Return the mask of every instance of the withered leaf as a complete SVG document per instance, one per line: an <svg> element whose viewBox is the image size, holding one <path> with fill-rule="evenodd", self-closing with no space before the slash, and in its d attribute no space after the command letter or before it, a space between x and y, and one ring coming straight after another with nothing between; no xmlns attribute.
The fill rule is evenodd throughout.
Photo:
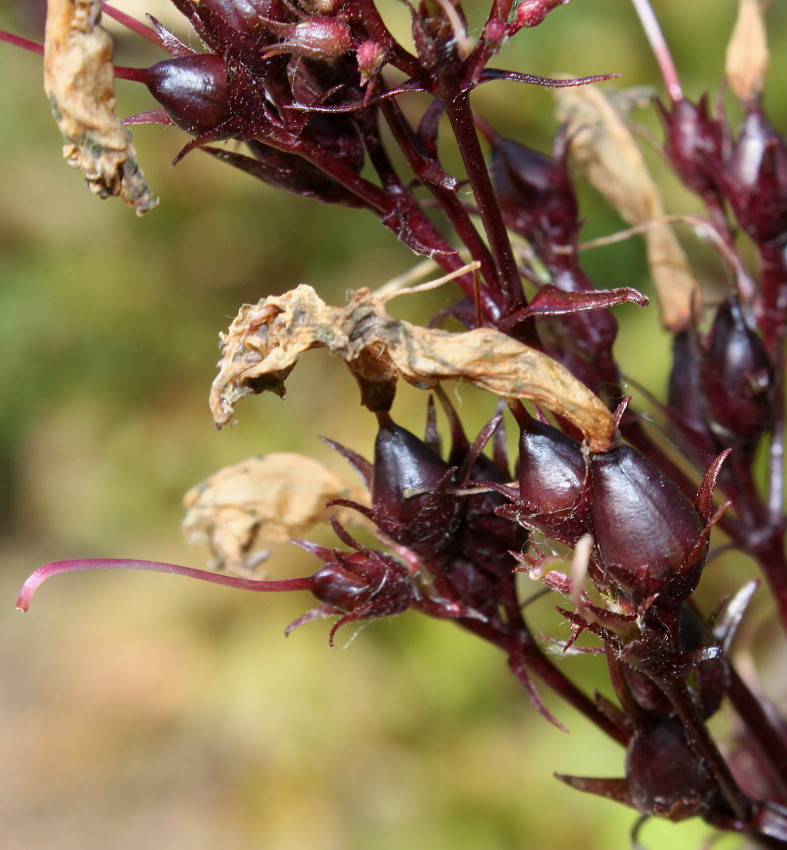
<svg viewBox="0 0 787 850"><path fill-rule="evenodd" d="M313 348L325 348L345 361L361 386L364 403L372 409L388 409L398 376L419 388L432 388L444 380L462 380L505 398L528 399L571 421L584 435L592 451L607 450L615 436L615 422L603 402L565 368L545 354L489 327L458 333L419 327L389 316L384 302L365 289L352 293L349 303L340 309L326 305L311 287L304 284L280 296L272 296L255 305L244 305L226 334L221 335L223 355L211 392L210 403L217 427L231 423L236 401L248 393L270 390L283 394L285 379L303 352Z"/></svg>
<svg viewBox="0 0 787 850"><path fill-rule="evenodd" d="M158 201L153 195L138 165L130 133L115 114L115 97L111 38L100 25L101 0L48 0L44 61L44 86L56 121L65 141L63 153L69 164L83 172L90 190L102 197L118 196L141 215L156 206Z"/></svg>
<svg viewBox="0 0 787 850"><path fill-rule="evenodd" d="M762 92L769 62L766 27L764 19L764 12L768 4L765 0L740 0L737 20L726 52L726 77L735 96L744 103L755 102Z"/></svg>
<svg viewBox="0 0 787 850"><path fill-rule="evenodd" d="M328 514L333 514L345 525L365 525L365 519L355 511L341 506L325 508L325 503L333 499L342 498L368 504L367 491L352 485L317 461L296 453L273 453L268 455L253 457L223 469L189 490L184 498L185 516L183 523L184 533L189 543L208 542L220 567L232 572L243 572L249 561L249 555L260 541L283 541L308 533L315 524L327 521Z"/></svg>
<svg viewBox="0 0 787 850"><path fill-rule="evenodd" d="M700 289L683 250L669 225L657 221L665 214L659 191L649 172L636 141L624 118L600 89L590 86L581 88L556 90L559 118L567 123L572 140L571 152L586 177L630 225L651 223L645 234L650 271L658 294L663 323L668 330L675 332L685 329L691 320L692 310Z"/></svg>

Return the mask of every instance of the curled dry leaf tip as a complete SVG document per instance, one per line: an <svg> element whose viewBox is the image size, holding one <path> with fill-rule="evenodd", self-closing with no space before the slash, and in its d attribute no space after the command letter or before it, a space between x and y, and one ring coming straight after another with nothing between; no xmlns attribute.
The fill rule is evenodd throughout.
<svg viewBox="0 0 787 850"><path fill-rule="evenodd" d="M364 404L371 410L387 410L392 403L398 377L419 388L430 389L447 379L467 382L503 398L527 399L572 422L583 434L592 452L606 451L615 441L616 423L604 403L565 368L549 356L489 327L458 333L416 326L388 315L384 302L365 289L353 293L347 306L336 308L324 303L310 286L303 284L280 296L270 296L256 305L244 305L226 334L221 335L223 355L209 401L218 426L231 423L236 401L250 392L284 392L284 381L303 353L313 348L325 348L345 362L360 385Z"/></svg>

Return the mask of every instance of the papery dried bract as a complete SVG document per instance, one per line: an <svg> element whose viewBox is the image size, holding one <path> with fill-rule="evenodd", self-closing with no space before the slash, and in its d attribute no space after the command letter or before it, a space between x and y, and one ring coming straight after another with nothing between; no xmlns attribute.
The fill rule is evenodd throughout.
<svg viewBox="0 0 787 850"><path fill-rule="evenodd" d="M282 541L308 533L315 524L327 521L328 515L333 513L343 523L361 524L365 522L360 514L341 507L325 508L326 502L339 498L368 503L368 497L365 491L352 485L317 461L296 453L274 453L262 456L253 457L223 469L189 490L183 499L186 512L182 530L191 544L207 539L220 566L230 571L242 572L252 550L259 541Z"/></svg>
<svg viewBox="0 0 787 850"><path fill-rule="evenodd" d="M746 103L755 100L761 94L768 68L769 60L766 29L764 15L765 0L740 0L738 16L732 36L727 48L726 61L726 76L732 90L737 98Z"/></svg>
<svg viewBox="0 0 787 850"><path fill-rule="evenodd" d="M117 195L141 216L159 203L153 196L138 165L130 133L114 113L115 103L111 39L100 26L101 0L49 0L46 30L44 67L45 89L57 123L66 143L62 151L68 163L84 173L89 189L103 198Z"/></svg>
<svg viewBox="0 0 787 850"><path fill-rule="evenodd" d="M573 133L570 150L587 178L628 223L633 225L652 223L646 233L649 265L657 291L664 325L672 332L683 330L691 319L693 304L699 293L699 287L681 247L669 226L656 221L665 214L660 194L648 170L639 148L626 122L607 97L597 87L557 89L560 117L568 123L569 132Z"/></svg>
<svg viewBox="0 0 787 850"><path fill-rule="evenodd" d="M284 394L284 381L304 351L322 347L345 360L361 386L364 403L372 410L387 410L391 403L398 376L421 388L435 387L442 380L462 380L504 398L528 399L565 418L582 431L592 451L605 451L615 439L615 422L604 403L552 358L492 328L481 328L461 333L418 327L390 317L383 302L364 289L354 293L346 308L328 307L308 285L302 285L281 296L272 296L255 305L245 305L222 340L223 355L218 375L213 384L210 403L217 426L231 423L235 401L249 393L266 390Z"/></svg>

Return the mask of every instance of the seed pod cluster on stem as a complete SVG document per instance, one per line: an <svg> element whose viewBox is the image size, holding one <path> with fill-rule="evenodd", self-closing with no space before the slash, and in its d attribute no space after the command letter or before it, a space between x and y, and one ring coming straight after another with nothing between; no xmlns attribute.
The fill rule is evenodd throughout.
<svg viewBox="0 0 787 850"><path fill-rule="evenodd" d="M670 268L681 277L681 315L664 313L665 333L672 334L670 386L663 404L645 389L650 418L631 404L615 343L620 319L649 299L624 281L593 281L585 268L581 209L572 162L580 156L577 126L558 127L550 153L501 135L471 101L475 88L493 81L561 88L608 80L615 74L573 79L549 79L490 65L508 39L537 37L537 28L565 0L493 0L478 25L459 0L416 0L407 4L411 30L402 41L386 23L383 2L360 0L172 0L203 44L197 51L151 17L146 25L104 3L102 10L170 55L147 68L102 65L102 74L146 85L158 106L125 122L172 124L191 136L175 160L201 151L271 185L333 205L367 210L410 250L434 261L459 295L424 327L396 319L385 306L394 294L357 289L344 308L331 308L307 285L244 307L222 341L223 359L210 401L218 425L230 424L235 402L250 392L284 392L284 382L303 352L320 347L343 359L361 388L362 416L374 416L377 431L371 460L331 439L325 439L362 478L369 500L331 499L332 527L344 549L294 541L324 564L311 577L262 580L147 561L55 561L31 575L19 598L25 611L39 583L55 573L94 568L153 569L262 592L309 591L319 603L289 627L332 616L331 643L339 627L413 611L451 622L497 648L538 712L562 728L539 694L546 687L626 750L623 778L558 777L575 788L617 800L642 814L678 821L694 816L770 848L787 847L787 746L784 711L754 693L737 671L731 643L756 586L745 583L732 597L709 601L699 596L711 564L711 533L758 564L782 627L787 629L787 557L784 544L784 351L787 322L787 142L768 116L762 91L764 4L743 0L727 72L743 121L736 130L720 97L687 98L648 0L633 0L664 77L668 99L657 103L663 129L662 152L676 179L699 198L704 213L686 221L719 252L714 285L685 284L689 261L662 262L659 297L670 288ZM586 694L532 633L521 572L556 596L563 626L553 641L563 651L603 655L614 700ZM641 162L633 184L603 191L635 232L671 225ZM498 409L471 442L441 382L462 380L497 396ZM397 423L396 388L399 379L432 392L423 439ZM737 723L735 747L727 758L706 721L727 704ZM618 112L597 132L626 135L610 148L629 152L636 143ZM444 451L434 401L444 410L450 442ZM35 51L41 47L6 32L0 39ZM373 541L348 531L349 514ZM505 420L517 429L510 456ZM61 0L84 10L93 0Z"/></svg>

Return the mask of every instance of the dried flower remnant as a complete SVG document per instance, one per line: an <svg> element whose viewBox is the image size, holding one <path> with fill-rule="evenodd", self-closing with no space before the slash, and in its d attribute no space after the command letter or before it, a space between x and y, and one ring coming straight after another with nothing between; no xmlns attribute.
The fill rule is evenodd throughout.
<svg viewBox="0 0 787 850"><path fill-rule="evenodd" d="M313 348L325 348L345 361L362 386L364 402L371 410L387 410L392 403L395 384L398 376L421 388L435 387L442 380L463 380L502 398L528 399L566 418L582 431L592 451L602 451L610 447L615 440L616 423L604 404L566 369L547 355L491 328L480 328L459 334L421 327L390 317L383 302L364 289L354 293L345 308L328 307L310 286L303 284L282 296L271 296L256 305L245 305L222 338L223 357L211 393L211 409L218 426L231 423L235 402L248 393L268 390L284 395L284 381L302 354Z"/></svg>
<svg viewBox="0 0 787 850"><path fill-rule="evenodd" d="M260 541L283 541L306 534L318 523L328 522L329 514L326 503L339 498L363 503L367 501L366 491L350 484L319 462L302 455L291 453L273 453L264 456L254 457L225 468L189 490L184 499L185 515L182 527L187 540L191 544L207 540L216 559L216 566L231 572L243 572L253 558L252 551ZM345 508L335 508L329 511L344 524L363 524L362 516Z"/></svg>
<svg viewBox="0 0 787 850"><path fill-rule="evenodd" d="M739 0L739 8L738 17L727 49L726 62L726 77L735 96L743 103L751 103L757 100L762 92L769 62L769 56L764 12L770 0Z"/></svg>
<svg viewBox="0 0 787 850"><path fill-rule="evenodd" d="M22 609L41 581L61 571L107 568L151 569L264 592L309 590L319 603L289 626L335 616L329 643L340 626L413 611L452 622L499 650L537 710L557 725L535 688L545 685L628 751L624 779L562 778L572 786L626 803L642 814L679 821L693 816L770 848L787 848L787 756L781 716L769 714L736 672L730 644L755 585L746 585L727 603L695 593L708 567L712 528L760 565L787 627L787 563L784 550L784 345L787 334L787 261L784 249L787 148L761 97L767 62L763 17L768 2L744 0L728 53L727 78L746 115L741 132L731 131L723 98L688 101L648 0L634 0L664 76L670 103L662 109L665 163L706 208L707 217L669 216L620 105L623 98L592 89L560 95L563 122L547 155L531 147L532 139L504 138L472 98L475 87L494 80L562 87L601 79L552 80L487 66L509 38L527 38L564 0L490 0L486 21L477 28L459 0L408 2L412 35L403 45L385 23L383 3L372 0L172 0L204 46L195 50L153 20L150 27L107 5L103 10L171 56L147 68L114 67L115 76L146 85L159 107L127 122L173 124L192 136L177 158L197 149L290 193L371 213L408 248L429 258L446 276L400 295L455 281L462 295L422 328L390 315L388 290L351 292L346 306L331 307L306 285L243 307L222 340L222 357L209 401L218 427L231 422L236 402L248 393L284 393L288 375L305 352L322 347L346 363L378 425L372 461L326 439L360 476L368 492L299 455L254 457L214 475L187 495L186 533L211 545L220 574L142 561L58 561L35 572L19 596ZM583 213L570 166L571 156L634 231L646 234L649 270L661 303L662 329L674 336L668 398L651 403L669 425L680 451L629 404L612 306L648 303L639 291L604 280L596 286L583 266ZM529 629L530 612L518 571L563 597L563 631L551 639L556 652L603 654L615 700L585 694ZM323 563L312 576L275 581L249 580L248 569L262 540L286 540L327 519L344 549L293 540ZM433 391L446 413L450 442L444 451L433 397L422 438L398 424L392 412L398 380ZM733 762L733 773L707 722L724 704L736 713L748 762L755 753L770 781L754 782ZM452 379L496 395L497 409L471 442L442 385ZM51 8L95 11L80 46L96 35L95 71L78 84L111 107L111 57L98 26L99 4L73 0ZM693 222L698 236L708 235L725 262L716 281L712 266L696 279L667 221ZM520 431L511 458L505 434L506 403ZM376 539L379 551L355 540L347 529L355 523ZM0 39L36 50L32 42L0 32ZM461 331L443 330L442 320L458 321Z"/></svg>
<svg viewBox="0 0 787 850"><path fill-rule="evenodd" d="M100 26L101 0L49 0L46 30L44 67L46 92L59 128L66 142L63 153L69 164L83 172L90 190L104 198L116 195L142 215L159 203L153 196L138 165L130 133L115 114L115 98L111 39Z"/></svg>
<svg viewBox="0 0 787 850"><path fill-rule="evenodd" d="M684 252L669 225L659 222L665 214L660 193L648 170L640 150L624 118L608 97L597 87L556 90L559 115L567 124L571 139L570 151L587 178L629 224L650 224L645 234L650 270L658 293L663 323L668 330L675 333L685 329L691 320L694 305L699 294L699 286L690 268Z"/></svg>

